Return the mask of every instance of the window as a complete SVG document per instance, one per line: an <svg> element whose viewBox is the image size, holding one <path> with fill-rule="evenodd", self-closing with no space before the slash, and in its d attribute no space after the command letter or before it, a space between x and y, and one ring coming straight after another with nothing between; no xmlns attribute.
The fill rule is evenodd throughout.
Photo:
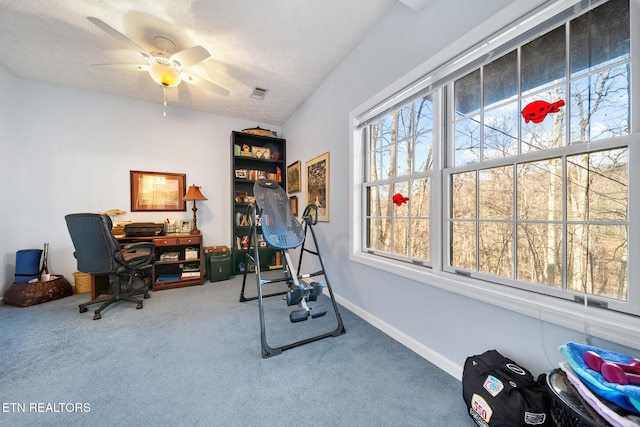
<svg viewBox="0 0 640 427"><path fill-rule="evenodd" d="M434 167L434 116L432 96L427 95L400 108L372 123L368 129L368 152L366 192L366 218L367 228L365 249L386 256L423 264L429 264L431 260L431 184Z"/></svg>
<svg viewBox="0 0 640 427"><path fill-rule="evenodd" d="M568 0L563 11L534 24L487 56L492 61L470 62L456 66L446 65L439 72L438 82L407 95L406 101L394 99L391 108L360 121L361 132L364 136L363 223L362 252L472 279L571 300L587 298L613 310L640 314L640 302L629 287L630 221L634 214L631 201L639 189L629 187L634 172L629 166L636 149L632 143L631 30L635 23L629 0L609 0L580 10Z"/></svg>

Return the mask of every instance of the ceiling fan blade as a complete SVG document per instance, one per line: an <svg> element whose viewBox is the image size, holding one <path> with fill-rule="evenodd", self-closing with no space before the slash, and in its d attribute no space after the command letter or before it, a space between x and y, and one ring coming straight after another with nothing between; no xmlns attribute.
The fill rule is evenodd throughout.
<svg viewBox="0 0 640 427"><path fill-rule="evenodd" d="M100 28L118 41L137 52L141 55L147 60L151 60L152 56L146 50L130 39L98 18L92 17L87 17L88 20Z"/></svg>
<svg viewBox="0 0 640 427"><path fill-rule="evenodd" d="M182 72L183 80L190 84L194 85L210 92L221 95L226 96L230 94L230 91L206 79L190 74Z"/></svg>
<svg viewBox="0 0 640 427"><path fill-rule="evenodd" d="M210 57L210 53L202 46L196 46L179 51L172 55L169 59L170 62L177 62L180 68L184 69L191 66L196 64Z"/></svg>
<svg viewBox="0 0 640 427"><path fill-rule="evenodd" d="M133 71L148 71L149 66L145 64L125 64L118 63L114 64L89 64L93 67L107 69L113 69Z"/></svg>

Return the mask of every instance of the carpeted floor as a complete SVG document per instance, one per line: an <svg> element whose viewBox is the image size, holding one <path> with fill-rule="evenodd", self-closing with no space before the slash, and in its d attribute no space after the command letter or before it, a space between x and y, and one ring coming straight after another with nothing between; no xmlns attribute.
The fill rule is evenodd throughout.
<svg viewBox="0 0 640 427"><path fill-rule="evenodd" d="M347 331L344 335L328 338L288 350L279 355L265 359L261 358L260 333L257 301L238 303L242 276L231 280L194 287L156 292L144 304L144 309L136 310L134 304L123 302L105 311L101 320L92 321L93 311L79 314L76 305L87 300L88 294L77 295L26 308L0 305L0 426L122 426L126 425L177 426L473 426L466 412L459 382L345 309L340 310ZM325 317L294 324L289 323L286 304L280 296L266 299L267 338L272 347L336 328L335 317L331 311ZM255 282L251 276L250 288L255 294Z"/></svg>

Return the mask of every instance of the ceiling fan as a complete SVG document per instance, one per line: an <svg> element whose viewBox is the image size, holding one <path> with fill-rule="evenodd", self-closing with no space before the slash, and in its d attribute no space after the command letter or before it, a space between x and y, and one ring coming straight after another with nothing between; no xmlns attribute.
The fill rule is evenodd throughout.
<svg viewBox="0 0 640 427"><path fill-rule="evenodd" d="M209 80L184 71L186 69L207 59L211 54L203 47L198 45L174 53L175 45L170 39L160 36L155 37L154 41L160 50L155 56L127 37L98 18L92 17L87 17L88 20L118 41L137 52L146 60L147 64L92 64L92 66L107 68L124 69L138 71L147 71L155 83L163 86L166 106L167 93L174 101L177 97L177 86L183 81L215 94L226 96L230 93L227 89ZM169 88L176 88L168 92Z"/></svg>

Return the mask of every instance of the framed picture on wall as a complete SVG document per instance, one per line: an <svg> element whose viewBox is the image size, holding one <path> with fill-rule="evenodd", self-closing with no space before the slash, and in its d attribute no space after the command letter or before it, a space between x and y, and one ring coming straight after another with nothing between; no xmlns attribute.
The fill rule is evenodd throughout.
<svg viewBox="0 0 640 427"><path fill-rule="evenodd" d="M329 151L307 162L306 167L307 174L306 185L306 200L307 204L313 204L317 206L318 210L318 221L329 222L330 215L330 159Z"/></svg>
<svg viewBox="0 0 640 427"><path fill-rule="evenodd" d="M289 202L292 213L294 216L298 216L298 201L297 196L290 196L289 198Z"/></svg>
<svg viewBox="0 0 640 427"><path fill-rule="evenodd" d="M131 212L148 211L186 211L186 204L183 200L183 197L186 193L186 174L158 172L130 171L131 203Z"/></svg>
<svg viewBox="0 0 640 427"><path fill-rule="evenodd" d="M299 160L287 166L287 192L292 193L300 191L301 187L301 165Z"/></svg>

